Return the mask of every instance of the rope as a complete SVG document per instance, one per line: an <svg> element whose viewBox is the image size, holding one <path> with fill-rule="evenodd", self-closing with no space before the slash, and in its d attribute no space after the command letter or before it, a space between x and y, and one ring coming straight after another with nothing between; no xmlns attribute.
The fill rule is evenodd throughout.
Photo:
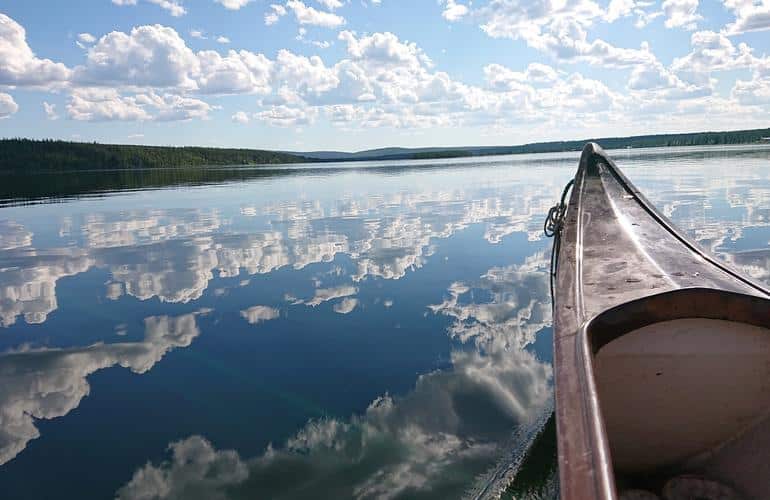
<svg viewBox="0 0 770 500"><path fill-rule="evenodd" d="M550 289L553 308L554 302L554 281L556 276L558 255L560 250L561 240L561 234L567 209L566 199L568 194L574 183L574 178L567 183L564 189L559 203L550 208L546 217L544 224L544 232L547 237L553 237L554 239L551 255L550 264Z"/></svg>

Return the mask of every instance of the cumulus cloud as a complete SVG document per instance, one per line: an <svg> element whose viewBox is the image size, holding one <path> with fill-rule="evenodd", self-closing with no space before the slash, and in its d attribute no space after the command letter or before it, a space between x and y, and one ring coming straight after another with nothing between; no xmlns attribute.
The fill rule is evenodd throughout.
<svg viewBox="0 0 770 500"><path fill-rule="evenodd" d="M121 95L118 91L101 88L85 88L73 91L66 107L68 117L74 120L83 121L172 121L189 120L195 118L206 118L213 109L209 104L197 99L167 93L162 95L152 93L129 95Z"/></svg>
<svg viewBox="0 0 770 500"><path fill-rule="evenodd" d="M78 40L84 43L93 43L97 40L96 39L92 34L88 33L80 33L78 36Z"/></svg>
<svg viewBox="0 0 770 500"><path fill-rule="evenodd" d="M747 44L742 43L737 46L724 34L711 31L699 31L691 34L691 52L684 56L675 58L671 66L672 71L676 72L681 78L689 82L702 85L711 84L711 76L713 72L752 67L762 64L762 61L756 58Z"/></svg>
<svg viewBox="0 0 770 500"><path fill-rule="evenodd" d="M703 18L696 12L699 5L699 0L665 0L662 5L662 10L666 17L664 24L668 28L672 28L681 27L688 30L694 30L697 26L697 21Z"/></svg>
<svg viewBox="0 0 770 500"><path fill-rule="evenodd" d="M766 0L723 0L725 6L732 11L735 17L735 21L725 27L725 31L731 34L736 34L754 31L761 31L770 29L770 1Z"/></svg>
<svg viewBox="0 0 770 500"><path fill-rule="evenodd" d="M270 10L264 15L264 19L265 25L269 26L275 24L279 19L287 14L287 10L283 5L277 4L270 4Z"/></svg>
<svg viewBox="0 0 770 500"><path fill-rule="evenodd" d="M454 22L459 20L466 16L470 12L467 6L454 0L446 0L442 14L443 18L450 22Z"/></svg>
<svg viewBox="0 0 770 500"><path fill-rule="evenodd" d="M343 6L343 2L340 0L316 0L316 1L327 9L330 10L334 10Z"/></svg>
<svg viewBox="0 0 770 500"><path fill-rule="evenodd" d="M56 111L56 105L48 103L49 102L44 101L43 106L46 117L50 120L56 120L60 117Z"/></svg>
<svg viewBox="0 0 770 500"><path fill-rule="evenodd" d="M9 117L17 112L19 108L17 104L14 100L11 95L4 93L0 92L0 119L8 118Z"/></svg>
<svg viewBox="0 0 770 500"><path fill-rule="evenodd" d="M242 124L246 124L249 123L250 119L249 115L245 112L243 111L239 111L234 114L233 114L231 118L233 122Z"/></svg>
<svg viewBox="0 0 770 500"><path fill-rule="evenodd" d="M20 85L45 87L66 81L70 75L70 70L63 64L54 62L48 59L38 58L26 42L26 31L22 26L5 14L0 13L0 85Z"/></svg>
<svg viewBox="0 0 770 500"><path fill-rule="evenodd" d="M195 84L200 92L212 94L268 93L271 89L271 73L275 64L262 54L257 54L244 50L238 51L231 50L224 56L215 51L202 51L197 54L197 61L200 71L197 76Z"/></svg>
<svg viewBox="0 0 770 500"><path fill-rule="evenodd" d="M603 18L606 21L611 23L621 18L629 16L636 8L636 0L610 0Z"/></svg>
<svg viewBox="0 0 770 500"><path fill-rule="evenodd" d="M76 68L74 80L80 84L119 85L196 88L191 75L199 72L199 60L173 28L157 25L135 27L128 33L114 31L100 38L98 42L88 50L85 64Z"/></svg>
<svg viewBox="0 0 770 500"><path fill-rule="evenodd" d="M175 17L186 15L186 10L182 4L175 0L144 0L150 3L154 4L165 10L171 15ZM112 0L112 3L119 6L133 6L138 4L138 0Z"/></svg>
<svg viewBox="0 0 770 500"><path fill-rule="evenodd" d="M608 67L628 67L655 59L644 43L640 49L618 47L600 39L588 40L588 31L596 22L604 20L611 22L634 11L637 4L626 1L612 1L606 10L591 0L569 0L564 2L507 0L493 0L486 5L476 10L475 15L482 20L481 29L493 38L506 38L525 41L529 46L549 54L558 59L575 62L580 61Z"/></svg>
<svg viewBox="0 0 770 500"><path fill-rule="evenodd" d="M328 28L337 28L345 24L345 19L339 15L328 12L320 11L310 6L299 0L288 0L285 5L287 9L293 13L298 23L302 25L306 24L311 25Z"/></svg>
<svg viewBox="0 0 770 500"><path fill-rule="evenodd" d="M229 10L238 10L244 7L254 0L216 0L214 1L220 4L224 7Z"/></svg>
<svg viewBox="0 0 770 500"><path fill-rule="evenodd" d="M58 418L65 415L77 407L90 391L87 377L96 371L118 365L139 374L147 372L171 350L189 346L200 333L196 323L195 313L176 317L163 316L146 318L144 340L137 342L116 343L108 344L100 343L85 347L27 349L0 355L0 454L0 464L10 461L24 449L29 441L40 436L34 420Z"/></svg>

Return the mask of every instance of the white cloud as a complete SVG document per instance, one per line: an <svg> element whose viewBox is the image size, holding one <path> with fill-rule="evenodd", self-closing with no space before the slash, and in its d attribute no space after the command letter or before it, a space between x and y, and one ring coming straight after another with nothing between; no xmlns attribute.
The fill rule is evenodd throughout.
<svg viewBox="0 0 770 500"><path fill-rule="evenodd" d="M564 2L551 2L544 0L532 2L517 0L492 0L488 5L478 10L477 14L483 21L481 28L492 38L509 38L515 40L523 40L531 47L550 54L555 58L573 62L582 61L607 67L628 67L655 59L649 51L645 43L640 49L619 48L601 39L589 41L587 37L589 28L597 21L608 15L612 17L623 15L627 9L627 4L615 4L610 6L615 10L606 12L591 0L568 0Z"/></svg>
<svg viewBox="0 0 770 500"><path fill-rule="evenodd" d="M168 94L159 95L152 93L147 94L141 94L137 96L137 100L143 105L153 107L157 110L153 116L154 121L182 121L196 119L208 119L209 113L216 108L201 100L190 97L167 93Z"/></svg>
<svg viewBox="0 0 770 500"><path fill-rule="evenodd" d="M731 92L731 97L737 100L740 104L748 106L767 106L763 112L770 111L770 59L766 58L759 62L755 67L750 80L744 80L740 79L736 80Z"/></svg>
<svg viewBox="0 0 770 500"><path fill-rule="evenodd" d="M311 25L329 28L336 28L345 24L345 19L338 15L328 12L320 11L310 6L299 0L289 0L285 3L287 9L292 11L298 23L302 25L306 24Z"/></svg>
<svg viewBox="0 0 770 500"><path fill-rule="evenodd" d="M344 5L342 1L340 0L316 0L317 2L329 10L334 10L343 6Z"/></svg>
<svg viewBox="0 0 770 500"><path fill-rule="evenodd" d="M726 7L732 11L735 16L735 21L725 27L725 31L730 34L737 34L745 32L760 31L770 29L770 0L723 0Z"/></svg>
<svg viewBox="0 0 770 500"><path fill-rule="evenodd" d="M248 308L248 309L240 311L240 315L250 324L257 324L278 318L280 315L280 311L276 308L265 306L257 305Z"/></svg>
<svg viewBox="0 0 770 500"><path fill-rule="evenodd" d="M175 17L186 15L186 10L182 4L175 0L145 0L148 2L156 5L167 11L171 15ZM112 0L112 3L119 6L132 6L137 5L137 0Z"/></svg>
<svg viewBox="0 0 770 500"><path fill-rule="evenodd" d="M205 37L205 32L201 30L192 29L189 33L191 37L199 39L207 39L206 35Z"/></svg>
<svg viewBox="0 0 770 500"><path fill-rule="evenodd" d="M214 1L220 4L224 7L229 10L238 10L244 7L254 0L216 0Z"/></svg>
<svg viewBox="0 0 770 500"><path fill-rule="evenodd" d="M234 114L233 114L231 118L233 122L242 124L246 124L249 123L250 119L249 115L245 112L243 111L239 111Z"/></svg>
<svg viewBox="0 0 770 500"><path fill-rule="evenodd" d="M5 14L0 13L0 85L7 85L36 86L45 87L66 81L69 77L70 71L65 65L37 57L26 42L26 32L24 28Z"/></svg>
<svg viewBox="0 0 770 500"><path fill-rule="evenodd" d="M314 108L303 109L299 108L294 108L283 105L272 106L266 110L255 113L254 118L266 122L272 126L283 127L292 127L308 125L312 124L315 120L317 115L317 110Z"/></svg>
<svg viewBox="0 0 770 500"><path fill-rule="evenodd" d="M611 23L621 18L628 16L634 12L636 7L636 0L610 0L606 12L603 17L604 20Z"/></svg>
<svg viewBox="0 0 770 500"><path fill-rule="evenodd" d="M213 109L209 104L197 99L168 93L160 95L152 92L132 95L123 95L115 90L99 88L84 88L74 90L66 107L68 118L80 121L174 121L187 120L195 118L207 118L209 113Z"/></svg>
<svg viewBox="0 0 770 500"><path fill-rule="evenodd" d="M265 25L269 26L277 23L279 19L287 14L287 10L283 5L277 4L271 4L270 7L271 10L264 14L264 19Z"/></svg>
<svg viewBox="0 0 770 500"><path fill-rule="evenodd" d="M339 35L340 40L346 42L348 55L353 59L371 62L375 64L404 65L418 67L423 64L430 65L431 61L425 53L413 42L401 42L397 36L390 32L376 33L366 36L356 37L355 33L348 31L342 31Z"/></svg>
<svg viewBox="0 0 770 500"><path fill-rule="evenodd" d="M665 0L662 5L662 10L666 17L664 24L668 28L672 28L681 27L688 30L694 30L697 26L697 21L703 18L696 12L699 5L699 0Z"/></svg>
<svg viewBox="0 0 770 500"><path fill-rule="evenodd" d="M550 66L539 63L531 63L524 72L519 72L513 71L499 64L493 64L485 66L483 70L487 81L494 90L527 90L531 84L548 84L556 82L559 78L558 73Z"/></svg>
<svg viewBox="0 0 770 500"><path fill-rule="evenodd" d="M271 91L271 73L274 63L261 54L256 54L242 49L239 53L231 49L224 57L215 51L202 51L197 54L197 65L200 69L196 85L200 92L212 94L267 93Z"/></svg>
<svg viewBox="0 0 770 500"><path fill-rule="evenodd" d="M45 101L44 100L43 105L46 116L49 120L56 120L60 117L59 116L56 111L56 106L55 104L51 104Z"/></svg>
<svg viewBox="0 0 770 500"><path fill-rule="evenodd" d="M149 120L152 116L137 103L135 98L121 96L117 91L113 90L84 89L73 91L66 107L68 118L80 121L138 121Z"/></svg>
<svg viewBox="0 0 770 500"><path fill-rule="evenodd" d="M746 43L741 43L736 47L725 34L708 31L699 31L691 34L691 41L692 51L683 57L675 58L670 68L686 81L702 85L711 85L711 72L751 67L761 62L753 56L751 48Z"/></svg>
<svg viewBox="0 0 770 500"><path fill-rule="evenodd" d="M96 39L92 34L88 33L80 33L77 38L81 42L89 44L93 43L97 40Z"/></svg>
<svg viewBox="0 0 770 500"><path fill-rule="evenodd" d="M450 22L458 21L469 13L469 10L467 6L454 0L446 0L446 1L442 15L443 18Z"/></svg>
<svg viewBox="0 0 770 500"><path fill-rule="evenodd" d="M76 67L74 80L80 84L119 85L195 88L195 83L192 79L192 75L198 72L199 66L197 57L173 28L156 25L133 27L129 34L114 31L104 36L88 50L85 65Z"/></svg>
<svg viewBox="0 0 770 500"><path fill-rule="evenodd" d="M230 39L224 36L218 36L216 40L218 43L223 44L227 44L231 43Z"/></svg>
<svg viewBox="0 0 770 500"><path fill-rule="evenodd" d="M4 93L0 92L0 119L4 119L7 118L18 111L19 108L17 104L14 100L11 95Z"/></svg>

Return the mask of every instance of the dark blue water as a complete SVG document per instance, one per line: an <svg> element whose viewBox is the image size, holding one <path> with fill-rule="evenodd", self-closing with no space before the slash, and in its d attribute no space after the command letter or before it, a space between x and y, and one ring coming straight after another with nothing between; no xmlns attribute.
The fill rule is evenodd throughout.
<svg viewBox="0 0 770 500"><path fill-rule="evenodd" d="M541 236L543 218L576 168L576 156L572 154L348 166L328 172L298 168L235 182L108 193L0 209L0 490L3 498L456 498L483 483L489 472L522 444L517 430L541 420L552 404L551 327L548 269L550 242ZM650 199L703 245L759 280L770 281L770 149L620 151L617 162Z"/></svg>

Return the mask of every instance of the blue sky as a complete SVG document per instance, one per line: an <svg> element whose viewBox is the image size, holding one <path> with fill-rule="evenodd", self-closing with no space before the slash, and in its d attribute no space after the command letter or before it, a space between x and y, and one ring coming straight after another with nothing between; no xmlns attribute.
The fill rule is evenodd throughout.
<svg viewBox="0 0 770 500"><path fill-rule="evenodd" d="M328 149L354 150L390 146L484 145L633 134L770 127L770 0L552 0L417 0L250 0L100 0L57 2L6 0L0 6L0 135L122 143L229 146L295 150Z"/></svg>

